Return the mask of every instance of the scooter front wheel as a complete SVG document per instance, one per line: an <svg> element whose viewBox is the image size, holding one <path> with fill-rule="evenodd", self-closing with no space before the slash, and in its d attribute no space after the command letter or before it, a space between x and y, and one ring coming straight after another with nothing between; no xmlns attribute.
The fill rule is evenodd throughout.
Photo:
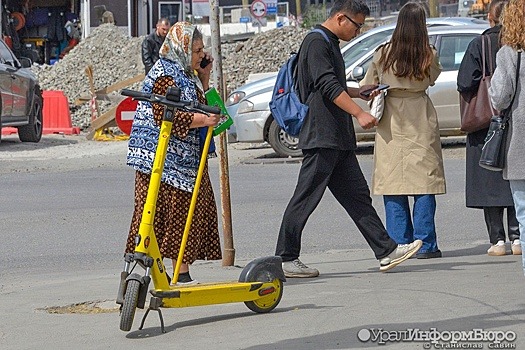
<svg viewBox="0 0 525 350"><path fill-rule="evenodd" d="M283 282L279 279L272 276L274 278L271 281L273 285L273 291L270 293L265 295L258 299L251 301L245 302L245 305L251 310L257 313L267 313L273 310L279 303L282 297L283 291Z"/></svg>
<svg viewBox="0 0 525 350"><path fill-rule="evenodd" d="M141 285L140 281L134 280L128 280L127 286L121 312L120 327L121 331L128 331L131 329L133 322L135 313L137 306L139 293Z"/></svg>

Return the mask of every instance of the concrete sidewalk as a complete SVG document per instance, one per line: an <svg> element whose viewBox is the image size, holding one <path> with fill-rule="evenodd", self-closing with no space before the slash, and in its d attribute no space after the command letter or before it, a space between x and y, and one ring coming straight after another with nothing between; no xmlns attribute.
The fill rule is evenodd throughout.
<svg viewBox="0 0 525 350"><path fill-rule="evenodd" d="M525 285L520 256L488 257L485 244L456 250L443 248L443 258L427 260L411 259L386 273L378 272L378 264L370 250L343 250L301 256L303 262L319 269L322 275L313 279L290 279L285 283L282 301L270 314L254 314L241 303L179 309L162 309L167 332L161 335L157 313L151 312L142 331L137 330L145 310L138 310L131 333L119 331L119 314L113 308L118 285L119 268L84 271L81 276L77 273L54 275L52 271L31 277L3 276L0 303L2 314L0 325L0 349L72 349L127 349L131 348L160 349L302 349L344 349L375 348L398 349L496 348L503 345L507 348L525 349ZM237 267L222 268L219 263L200 262L192 267L192 276L203 282L236 280L242 270ZM51 314L41 309L51 306L65 306L77 303L98 301L105 313L95 312L84 314ZM452 332L468 332L476 329L488 336L502 336L515 341L498 344L470 340L454 344L449 341ZM401 333L411 329L430 331L438 345L427 341L396 341ZM380 344L377 334L385 343Z"/></svg>

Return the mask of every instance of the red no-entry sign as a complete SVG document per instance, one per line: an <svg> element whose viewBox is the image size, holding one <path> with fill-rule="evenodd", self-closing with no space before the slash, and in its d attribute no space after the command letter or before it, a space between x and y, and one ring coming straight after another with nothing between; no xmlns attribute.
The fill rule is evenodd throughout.
<svg viewBox="0 0 525 350"><path fill-rule="evenodd" d="M135 113L138 103L138 101L134 100L130 97L128 97L118 104L115 114L115 118L117 125L121 131L130 136L133 121Z"/></svg>

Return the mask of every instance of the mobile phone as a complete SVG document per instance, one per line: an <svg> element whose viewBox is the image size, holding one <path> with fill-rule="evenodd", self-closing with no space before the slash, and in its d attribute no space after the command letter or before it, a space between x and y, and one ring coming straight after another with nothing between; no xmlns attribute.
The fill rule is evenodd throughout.
<svg viewBox="0 0 525 350"><path fill-rule="evenodd" d="M212 62L206 58L208 57L204 57L201 61L200 63L200 67L203 68L204 68Z"/></svg>
<svg viewBox="0 0 525 350"><path fill-rule="evenodd" d="M389 85L387 84L379 84L377 87L363 91L362 93L361 91L361 95L366 96L364 97L369 97L372 92L376 90L383 90L389 88Z"/></svg>

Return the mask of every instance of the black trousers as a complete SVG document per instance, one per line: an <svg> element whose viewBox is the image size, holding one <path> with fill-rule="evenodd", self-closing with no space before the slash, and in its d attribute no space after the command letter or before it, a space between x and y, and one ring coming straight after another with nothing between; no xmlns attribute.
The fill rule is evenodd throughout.
<svg viewBox="0 0 525 350"><path fill-rule="evenodd" d="M484 215L487 228L489 235L490 244L496 244L500 240L505 241L505 232L503 218L505 208L507 213L508 233L509 241L513 242L515 240L520 238L519 223L516 217L516 212L514 206L507 207L483 207Z"/></svg>
<svg viewBox="0 0 525 350"><path fill-rule="evenodd" d="M353 151L341 151L330 149L312 149L303 151L304 157L294 193L285 211L279 234L276 250L276 255L281 256L284 261L291 261L298 258L300 254L302 232L308 219L321 200L326 188L330 190L336 199L344 208L356 225L373 251L377 259L384 258L396 249L397 245L389 236L373 205L368 185Z"/></svg>

